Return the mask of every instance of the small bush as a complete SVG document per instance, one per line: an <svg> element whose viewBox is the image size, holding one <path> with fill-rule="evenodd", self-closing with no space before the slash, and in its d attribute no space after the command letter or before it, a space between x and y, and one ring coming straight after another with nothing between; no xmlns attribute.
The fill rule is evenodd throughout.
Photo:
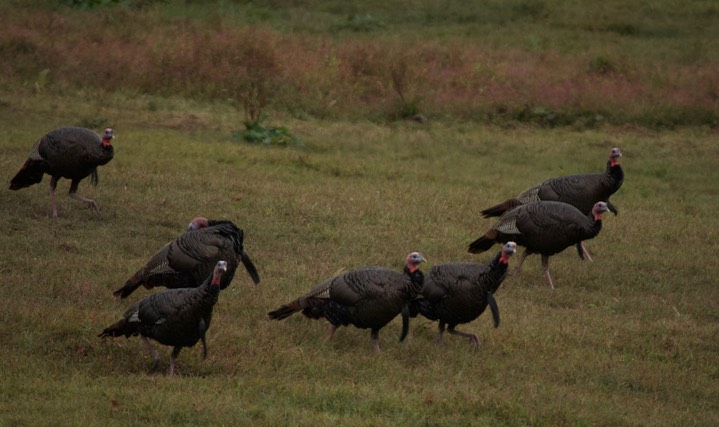
<svg viewBox="0 0 719 427"><path fill-rule="evenodd" d="M243 141L254 144L275 145L286 146L293 145L297 146L302 145L300 140L289 132L287 128L283 127L266 127L261 123L270 116L266 113L262 113L259 119L255 121L245 121L244 124L246 128L244 131L237 131L233 133L233 139L239 141Z"/></svg>

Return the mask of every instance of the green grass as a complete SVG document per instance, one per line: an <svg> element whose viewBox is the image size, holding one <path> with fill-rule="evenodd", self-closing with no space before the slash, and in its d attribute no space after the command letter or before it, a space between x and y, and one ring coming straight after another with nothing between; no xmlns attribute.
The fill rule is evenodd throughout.
<svg viewBox="0 0 719 427"><path fill-rule="evenodd" d="M95 199L103 212L98 216L65 195L70 183L61 179L58 194L60 219L52 220L47 182L19 191L0 190L0 361L0 426L9 425L540 425L719 425L718 219L717 122L717 6L712 1L678 1L578 3L516 0L486 2L269 0L248 2L126 1L119 6L76 8L55 0L10 1L0 18L0 163L7 185L40 135L63 124L115 129L115 159L101 169L97 188L83 181L78 192ZM557 290L546 289L537 256L529 257L520 275L508 278L497 294L503 324L495 330L487 314L461 329L479 334L481 350L451 335L443 348L436 346L436 324L416 318L405 343L396 342L401 327L397 319L380 332L382 354L374 354L367 331L343 327L326 343L327 324L297 316L271 323L265 314L339 271L372 264L400 268L405 254L418 249L433 264L458 261L487 262L493 254L469 255L465 246L493 223L477 212L549 177L602 170L611 146L622 147L625 184L612 199L621 214L607 217L601 235L586 244L595 262L581 262L571 248L549 262ZM221 295L208 336L209 358L202 363L200 347L183 350L178 360L179 378L147 373L151 360L139 339L100 340L96 335L148 291L140 290L127 301L115 301L111 294L164 243L177 237L197 215L231 219L245 230L246 248L261 273L262 283L255 287L243 270ZM243 129L242 94L248 87L267 90L267 127L284 127L303 144L283 146L242 143L232 136ZM397 119L418 111L430 117L425 125ZM164 371L170 349L162 348Z"/></svg>
<svg viewBox="0 0 719 427"><path fill-rule="evenodd" d="M4 295L0 302L0 425L419 425L715 425L719 422L717 281L719 277L716 208L719 204L716 133L699 127L660 132L628 127L605 127L588 131L531 128L503 129L449 121L380 125L364 121L298 120L277 111L270 116L302 139L303 147L260 146L232 141L231 133L241 127L241 115L228 104L92 93L36 94L18 91L6 93L0 116L0 165L8 182L25 159L33 142L47 130L63 125L89 123L116 128L115 159L101 169L98 187L82 182L79 192L95 199L103 212L98 216L67 197L68 181L59 183L59 219L52 220L46 179L41 184L15 192L0 190L0 285ZM400 323L396 320L380 332L382 354L373 354L368 331L342 327L331 342L325 342L327 323L294 316L280 323L267 320L266 313L342 269L376 264L399 268L406 253L419 249L432 264L456 261L487 261L491 254L467 255L465 246L493 222L479 217L479 210L550 176L601 170L612 145L622 147L625 184L612 199L621 214L607 217L601 235L587 243L595 262L581 262L572 249L551 258L556 291L545 287L537 256L528 259L520 275L507 279L497 294L503 321L497 330L486 315L460 329L478 333L483 345L478 352L458 337L448 337L444 349L435 345L436 324L415 318L407 342L397 343ZM264 279L257 287L239 270L232 286L222 293L208 337L209 358L201 363L199 347L184 350L178 359L181 377L147 374L151 359L138 339L101 340L95 335L122 315L127 305L148 293L141 289L127 301L115 301L110 294L163 244L182 233L192 216L232 219L246 231L246 247ZM164 370L170 349L162 348Z"/></svg>

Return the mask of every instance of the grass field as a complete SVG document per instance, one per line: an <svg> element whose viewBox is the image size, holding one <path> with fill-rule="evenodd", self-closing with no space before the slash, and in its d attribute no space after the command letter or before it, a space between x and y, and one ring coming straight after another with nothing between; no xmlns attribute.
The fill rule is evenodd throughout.
<svg viewBox="0 0 719 427"><path fill-rule="evenodd" d="M103 106L66 96L25 96L2 114L0 164L8 181L25 159L32 143L45 130L100 114L116 127L116 158L101 170L97 188L83 182L79 192L95 198L103 212L97 216L63 194L59 197L60 219L51 220L47 182L18 192L0 191L2 218L0 357L3 361L0 425L146 424L383 425L408 424L449 425L711 425L719 422L717 280L717 149L715 132L698 129L658 132L624 127L587 132L533 129L502 130L464 123L401 124L384 126L363 122L284 121L305 142L302 148L249 145L230 141L237 112L229 107L164 100L169 109L144 112L128 100ZM436 325L422 319L413 321L407 342L399 344L397 319L380 333L383 353L374 355L367 331L343 327L331 342L324 342L327 324L295 316L283 322L269 322L265 313L340 270L367 265L400 266L407 252L420 249L432 264L462 260L487 261L490 256L467 255L465 246L492 222L478 216L480 209L551 175L602 170L609 148L616 145L624 151L625 184L613 198L621 214L607 217L601 234L587 244L595 260L582 263L571 249L551 259L556 291L543 284L539 259L531 256L520 274L507 280L497 294L504 323L495 330L486 314L464 328L478 334L484 345L477 352L466 342L450 336L444 349L435 346ZM183 351L179 359L180 377L147 374L151 359L138 339L99 340L96 334L119 317L129 302L113 300L111 293L159 247L181 233L195 215L232 219L246 230L246 247L264 279L256 288L244 272L238 272L233 285L222 293L209 334L209 358L201 363L199 347ZM165 368L170 349L163 349ZM140 289L131 302L147 293Z"/></svg>
<svg viewBox="0 0 719 427"><path fill-rule="evenodd" d="M6 189L0 190L0 361L0 426L81 425L304 425L710 426L719 425L719 292L717 94L716 6L713 2L589 3L498 1L470 3L422 1L356 2L297 1L217 2L207 8L197 2L124 2L130 5L81 9L48 0L12 1L0 21L0 161ZM550 259L556 290L545 287L538 256L528 258L520 274L508 278L496 294L503 323L495 330L488 314L458 329L477 333L483 345L477 352L466 340L446 336L444 348L436 346L436 323L414 318L407 341L398 343L399 319L380 331L382 353L375 354L366 329L342 328L326 343L327 323L294 316L282 322L268 321L266 313L340 271L373 264L400 268L407 253L420 250L431 265L459 261L487 262L500 248L474 256L465 247L494 222L480 217L479 211L551 176L601 171L613 146L623 149L624 186L611 198L620 215L606 215L602 232L586 244L595 261L581 261L572 248ZM263 278L256 287L242 269L220 297L208 336L209 357L202 362L200 346L183 350L178 360L179 377L165 376L170 348L162 348L162 373L149 374L151 358L138 338L102 340L96 336L148 291L141 289L123 302L111 294L159 248L183 232L189 221L196 216L231 219L245 230L245 247ZM39 136L64 124L115 129L115 159L99 169L99 186L83 181L78 193L95 199L102 211L98 216L67 196L68 180L58 185L59 219L52 220L47 176L41 184L15 192L6 188ZM245 128L236 93L255 78L245 67L226 75L247 57L274 73L264 89L277 90L266 105L270 125L285 126L302 144L283 146L240 143L231 135ZM397 119L415 107L430 118L426 124ZM393 55L400 51L408 68L392 82ZM398 105L395 84L405 85L406 105ZM493 89L492 97L476 98L480 88ZM602 112L607 120L586 119Z"/></svg>

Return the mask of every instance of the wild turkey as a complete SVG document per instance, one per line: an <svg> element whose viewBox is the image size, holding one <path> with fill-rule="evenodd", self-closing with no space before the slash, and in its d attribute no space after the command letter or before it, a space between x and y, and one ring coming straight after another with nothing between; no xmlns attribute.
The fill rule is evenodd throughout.
<svg viewBox="0 0 719 427"><path fill-rule="evenodd" d="M624 176L623 170L618 161L622 154L619 148L613 147L610 153L605 172L603 173L568 175L549 179L540 184L527 189L517 196L492 207L482 210L481 214L485 217L497 217L517 206L542 201L557 201L567 203L579 209L583 214L588 215L597 201L603 201L607 202L608 209L616 215L618 211L609 201L610 196L619 190L623 182ZM579 241L577 248L580 257L592 260L583 244Z"/></svg>
<svg viewBox="0 0 719 427"><path fill-rule="evenodd" d="M407 303L415 297L422 287L423 275L418 267L420 263L426 261L420 253L413 252L407 256L403 272L381 267L366 267L343 273L319 284L306 294L268 313L269 319L282 320L300 310L308 318L326 318L331 324L328 340L332 337L339 326L351 324L362 329L371 329L371 338L376 352L380 351L378 332L402 311L403 317L403 328L400 341L407 335L408 321Z"/></svg>
<svg viewBox="0 0 719 427"><path fill-rule="evenodd" d="M410 303L410 312L412 317L421 314L428 319L439 321L439 333L438 342L442 345L444 332L447 325L449 333L466 337L479 349L480 341L476 335L455 330L456 325L471 322L481 315L489 305L493 316L495 327L500 326L499 310L495 300L494 295L506 276L509 259L516 251L516 243L509 241L489 264L469 263L452 263L433 266L425 275L423 288L419 296Z"/></svg>
<svg viewBox="0 0 719 427"><path fill-rule="evenodd" d="M209 220L203 217L197 217L191 222L188 231L156 252L146 265L129 278L122 287L113 292L116 297L125 298L141 285L148 289L158 286L173 288L198 287L211 272L218 260L227 260L227 272L223 276L221 288L225 288L232 282L236 269L241 261L256 285L261 281L256 268L243 248L243 231L235 226L231 221L221 220Z"/></svg>
<svg viewBox="0 0 719 427"><path fill-rule="evenodd" d="M545 278L550 288L554 288L548 266L549 257L562 251L568 247L597 236L602 227L601 215L608 210L607 203L602 201L595 204L590 214L586 216L575 207L565 203L550 201L542 201L530 204L518 206L502 215L497 223L492 227L481 237L470 244L468 249L469 253L480 253L486 251L496 243L504 243L511 240L526 248L520 259L515 272L518 272L526 256L533 253L538 253L542 255L542 264Z"/></svg>
<svg viewBox="0 0 719 427"><path fill-rule="evenodd" d="M213 272L200 287L192 288L172 289L150 295L131 306L124 314L122 319L102 331L98 337L140 336L154 359L152 370L157 368L160 358L156 350L147 338L151 338L162 344L174 347L170 357L169 375L173 375L175 371L175 361L183 347L192 347L201 340L203 348L203 360L207 355L206 333L210 326L214 307L217 302L223 276L227 270L227 263L221 260L217 262Z"/></svg>
<svg viewBox="0 0 719 427"><path fill-rule="evenodd" d="M114 137L113 130L109 128L105 129L102 138L90 129L75 127L64 127L49 132L35 143L28 158L20 170L11 181L10 190L16 190L27 187L40 182L46 173L51 176L50 187L53 215L53 219L58 217L55 192L58 180L62 178L72 179L69 192L69 196L87 205L87 207L99 212L99 209L95 201L77 194L79 182L90 175L92 184L96 185L98 181L97 167L108 163L113 157L114 151L111 141Z"/></svg>

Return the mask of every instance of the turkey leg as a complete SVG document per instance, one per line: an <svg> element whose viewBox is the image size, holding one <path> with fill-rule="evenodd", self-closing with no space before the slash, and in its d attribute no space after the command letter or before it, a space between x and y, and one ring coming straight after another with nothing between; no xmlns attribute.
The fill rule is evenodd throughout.
<svg viewBox="0 0 719 427"><path fill-rule="evenodd" d="M175 374L175 361L183 347L179 346L175 346L170 356L170 360L169 375L172 376Z"/></svg>
<svg viewBox="0 0 719 427"><path fill-rule="evenodd" d="M207 329L205 321L201 318L199 325L200 337L202 345L203 351L203 360L205 360L207 356L206 332Z"/></svg>
<svg viewBox="0 0 719 427"><path fill-rule="evenodd" d="M590 261L593 261L585 246L583 241L581 241L576 245L580 257L582 260L587 259Z"/></svg>
<svg viewBox="0 0 719 427"><path fill-rule="evenodd" d="M378 330L374 329L372 329L371 334L371 339L374 347L377 353L380 353L379 339L378 334Z"/></svg>
<svg viewBox="0 0 719 427"><path fill-rule="evenodd" d="M542 265L544 273L544 276L550 289L554 289L553 282L548 267L549 257L545 255L542 255Z"/></svg>
<svg viewBox="0 0 719 427"><path fill-rule="evenodd" d="M338 327L336 325L332 324L330 324L330 326L328 330L328 335L325 341L328 341L332 339Z"/></svg>
<svg viewBox="0 0 719 427"><path fill-rule="evenodd" d="M439 337L438 335L437 341L438 345L443 346L444 344L443 340L443 336L445 329L445 323L441 321L440 321L438 325Z"/></svg>
<svg viewBox="0 0 719 427"><path fill-rule="evenodd" d="M523 263L525 259L530 253L528 249L525 249L525 250L520 257L517 266L511 274L513 275L518 274Z"/></svg>
<svg viewBox="0 0 719 427"><path fill-rule="evenodd" d="M56 195L55 193L58 179L60 179L57 177L52 177L50 181L50 187L51 201L53 213L52 216L53 218L57 218L58 216L56 200Z"/></svg>
<svg viewBox="0 0 719 427"><path fill-rule="evenodd" d="M81 196L76 193L79 185L79 181L73 180L69 192L69 196L74 199L86 204L87 207L94 210L96 213L100 213L99 209L95 201L91 199Z"/></svg>
<svg viewBox="0 0 719 427"><path fill-rule="evenodd" d="M160 357L158 353L154 347L146 337L141 335L141 339L146 346L148 350L149 350L153 358L154 362L151 368L151 372L152 371L156 370L158 366L160 361Z"/></svg>
<svg viewBox="0 0 719 427"><path fill-rule="evenodd" d="M462 336L468 338L475 346L478 350L480 347L480 342L478 338L475 334L467 333L455 330L455 326L451 326L447 329L450 334Z"/></svg>

